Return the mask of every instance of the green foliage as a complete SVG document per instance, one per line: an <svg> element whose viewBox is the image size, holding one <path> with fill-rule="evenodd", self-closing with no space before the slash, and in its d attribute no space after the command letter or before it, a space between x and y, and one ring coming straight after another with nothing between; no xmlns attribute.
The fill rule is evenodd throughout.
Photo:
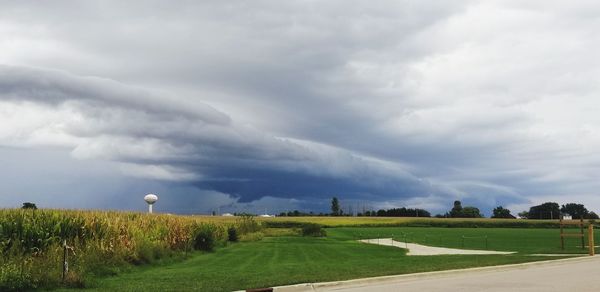
<svg viewBox="0 0 600 292"><path fill-rule="evenodd" d="M458 201L454 201L454 203L453 207L449 213L450 217L455 218L459 218L463 217L462 214L462 206L461 202L457 200Z"/></svg>
<svg viewBox="0 0 600 292"><path fill-rule="evenodd" d="M469 206L465 207L464 207L462 211L462 218L482 218L483 216L478 208Z"/></svg>
<svg viewBox="0 0 600 292"><path fill-rule="evenodd" d="M314 223L306 223L302 225L301 232L302 236L325 237L326 236L326 232L322 227L321 225Z"/></svg>
<svg viewBox="0 0 600 292"><path fill-rule="evenodd" d="M254 216L250 215L242 215L237 219L235 224L239 234L243 235L243 234L256 232L260 231L263 227L261 223L257 221L256 220Z"/></svg>
<svg viewBox="0 0 600 292"><path fill-rule="evenodd" d="M572 218L573 219L584 219L588 217L589 213L589 212L585 207L583 204L571 203L567 203L569 204L562 205L560 211L565 214L569 214Z"/></svg>
<svg viewBox="0 0 600 292"><path fill-rule="evenodd" d="M379 210L375 214L376 216L383 217L431 217L431 214L427 210L421 209L416 208L416 209L401 207L403 208L395 208L384 210L383 209ZM371 215L370 212L369 215Z"/></svg>
<svg viewBox="0 0 600 292"><path fill-rule="evenodd" d="M337 197L333 197L331 203L331 208L332 214L333 216L337 216L341 215L340 211L340 207L338 198Z"/></svg>
<svg viewBox="0 0 600 292"><path fill-rule="evenodd" d="M221 226L211 223L202 223L197 225L194 234L194 249L198 250L207 251L213 251L218 241L224 238L223 226Z"/></svg>
<svg viewBox="0 0 600 292"><path fill-rule="evenodd" d="M480 218L484 217L481 214L479 209L475 207L469 206L463 208L461 202L457 200L456 202L455 200L453 207L449 213L449 217L456 218Z"/></svg>
<svg viewBox="0 0 600 292"><path fill-rule="evenodd" d="M554 202L547 202L540 205L534 206L531 207L528 213L528 219L560 219L560 213L559 204Z"/></svg>
<svg viewBox="0 0 600 292"><path fill-rule="evenodd" d="M501 206L499 206L493 209L493 215L490 217L493 218L514 219L515 218L512 214L511 216L510 210L506 209Z"/></svg>
<svg viewBox="0 0 600 292"><path fill-rule="evenodd" d="M25 202L24 204L23 202L22 209L31 209L36 210L37 208L36 204L29 202Z"/></svg>
<svg viewBox="0 0 600 292"><path fill-rule="evenodd" d="M32 289L37 288L31 277L30 273L23 271L23 267L13 262L0 265L0 291L20 291Z"/></svg>
<svg viewBox="0 0 600 292"><path fill-rule="evenodd" d="M236 228L232 226L230 226L227 231L228 235L228 241L233 242L237 242L238 240L238 236Z"/></svg>
<svg viewBox="0 0 600 292"><path fill-rule="evenodd" d="M198 224L194 218L186 217L132 213L49 210L7 209L0 211L0 278L0 291L21 290L37 287L50 288L62 285L77 287L85 286L86 280L92 276L101 275L113 275L133 264L147 264L163 258L168 258L184 251L194 241ZM69 247L69 273L64 284L62 282L62 244L65 239ZM226 239L224 228L219 227L214 234L215 243ZM19 278L15 277L14 268L16 264L19 270Z"/></svg>

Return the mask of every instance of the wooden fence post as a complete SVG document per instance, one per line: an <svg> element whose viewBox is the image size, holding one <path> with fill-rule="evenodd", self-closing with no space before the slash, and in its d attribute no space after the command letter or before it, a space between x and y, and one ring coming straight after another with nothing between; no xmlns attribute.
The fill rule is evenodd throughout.
<svg viewBox="0 0 600 292"><path fill-rule="evenodd" d="M593 224L589 224L588 229L588 238L589 250L589 254L590 256L594 256L595 255L595 251L594 234L594 228Z"/></svg>
<svg viewBox="0 0 600 292"><path fill-rule="evenodd" d="M63 283L65 281L67 273L68 273L68 249L67 242L68 241L64 240L63 245L63 250L64 248L63 255L63 264L62 279Z"/></svg>

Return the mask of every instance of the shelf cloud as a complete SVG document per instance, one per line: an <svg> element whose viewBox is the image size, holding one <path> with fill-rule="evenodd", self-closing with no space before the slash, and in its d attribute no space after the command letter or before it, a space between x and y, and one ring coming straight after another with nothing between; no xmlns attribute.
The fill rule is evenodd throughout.
<svg viewBox="0 0 600 292"><path fill-rule="evenodd" d="M456 198L487 211L500 204L521 212L530 205L560 198L560 204L576 200L593 209L600 208L597 198L600 136L598 69L596 5L584 1L569 5L556 1L531 2L501 1L440 3L435 1L384 1L376 4L359 1L305 2L187 2L176 5L163 2L56 2L52 4L20 2L4 4L0 16L0 156L12 161L0 170L0 176L31 175L27 182L13 179L0 188L0 206L14 206L27 198L55 207L72 206L75 196L84 208L140 209L138 192L161 192L171 200L161 200L165 212L208 212L214 210L275 212L293 209L327 211L330 198L338 195L347 208L420 207L444 213ZM75 187L84 176L86 185ZM44 172L54 173L49 181Z"/></svg>

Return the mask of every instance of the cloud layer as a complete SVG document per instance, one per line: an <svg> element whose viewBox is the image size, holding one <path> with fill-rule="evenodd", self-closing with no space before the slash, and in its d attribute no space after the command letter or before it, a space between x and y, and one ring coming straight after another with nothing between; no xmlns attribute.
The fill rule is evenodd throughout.
<svg viewBox="0 0 600 292"><path fill-rule="evenodd" d="M595 198L600 157L595 150L600 146L598 108L598 67L597 6L593 3L494 1L478 2L392 1L375 4L358 1L257 3L188 2L176 7L159 1L140 3L85 2L30 5L25 2L4 5L0 17L0 115L0 145L39 151L56 147L69 153L71 158L86 161L107 161L132 183L149 180L168 189L179 189L181 194L172 210L188 205L197 197L207 198L201 204L215 206L259 202L273 209L322 208L333 194L351 202L368 202L372 205L422 207L442 212L456 198L488 209L500 204L519 208L548 199L577 200L600 209L600 201Z"/></svg>

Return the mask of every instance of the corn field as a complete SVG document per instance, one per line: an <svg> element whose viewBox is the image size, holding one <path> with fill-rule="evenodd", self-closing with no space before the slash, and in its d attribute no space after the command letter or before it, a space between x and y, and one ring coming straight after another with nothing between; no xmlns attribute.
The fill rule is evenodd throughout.
<svg viewBox="0 0 600 292"><path fill-rule="evenodd" d="M161 259L186 255L199 245L195 242L210 240L219 245L227 242L227 228L233 227L240 230L240 234L257 231L261 226L251 218L243 218L233 222L213 222L190 216L155 215L128 212L6 209L0 211L0 291L5 291L66 286L84 287L90 277L116 274L129 266L149 263ZM67 253L68 265L68 272L63 274L65 249Z"/></svg>

